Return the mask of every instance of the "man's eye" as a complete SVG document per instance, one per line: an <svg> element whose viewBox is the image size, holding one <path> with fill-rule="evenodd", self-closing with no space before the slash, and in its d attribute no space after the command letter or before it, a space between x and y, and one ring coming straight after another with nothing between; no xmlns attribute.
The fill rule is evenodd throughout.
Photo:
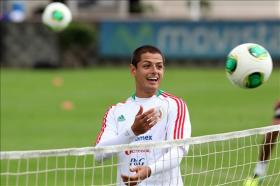
<svg viewBox="0 0 280 186"><path fill-rule="evenodd" d="M157 65L157 69L163 69L163 65Z"/></svg>

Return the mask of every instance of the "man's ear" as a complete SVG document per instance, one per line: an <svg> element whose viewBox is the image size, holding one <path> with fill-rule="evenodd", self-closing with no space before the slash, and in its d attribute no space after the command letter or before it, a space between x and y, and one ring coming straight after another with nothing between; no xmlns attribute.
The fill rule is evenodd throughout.
<svg viewBox="0 0 280 186"><path fill-rule="evenodd" d="M136 71L136 67L132 64L129 64L130 70L131 75L134 76L135 76Z"/></svg>

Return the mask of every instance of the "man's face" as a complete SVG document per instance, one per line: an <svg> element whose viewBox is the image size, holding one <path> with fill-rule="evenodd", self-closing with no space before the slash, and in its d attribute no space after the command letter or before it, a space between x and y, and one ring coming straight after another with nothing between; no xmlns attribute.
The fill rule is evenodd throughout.
<svg viewBox="0 0 280 186"><path fill-rule="evenodd" d="M132 65L130 66L131 74L135 77L136 85L136 94L141 94L136 96L143 96L153 94L155 94L159 87L164 74L164 68L163 59L161 55L161 54L156 53L152 53L146 52L148 53L144 53L141 55L141 59L137 64L137 69L136 67Z"/></svg>

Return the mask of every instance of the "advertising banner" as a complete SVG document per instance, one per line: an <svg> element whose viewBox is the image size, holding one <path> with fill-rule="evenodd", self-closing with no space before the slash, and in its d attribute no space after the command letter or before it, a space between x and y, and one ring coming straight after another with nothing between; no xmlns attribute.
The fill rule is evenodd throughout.
<svg viewBox="0 0 280 186"><path fill-rule="evenodd" d="M280 58L280 20L269 21L202 21L198 22L178 21L104 21L99 24L100 32L99 49L100 55L107 57L113 56L120 57L129 57L134 49L139 46L145 44L150 44L159 47L164 53L166 57L179 59L192 58L196 59L199 58L218 58L225 57L230 51L234 47L242 43L258 43L267 49L273 57Z"/></svg>

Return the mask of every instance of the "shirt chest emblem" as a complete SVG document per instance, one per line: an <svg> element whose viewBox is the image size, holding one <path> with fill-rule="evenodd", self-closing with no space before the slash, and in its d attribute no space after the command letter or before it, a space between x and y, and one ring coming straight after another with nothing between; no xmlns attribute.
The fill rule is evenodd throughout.
<svg viewBox="0 0 280 186"><path fill-rule="evenodd" d="M125 115L122 115L118 116L117 120L118 122L122 122L126 120L124 116Z"/></svg>

